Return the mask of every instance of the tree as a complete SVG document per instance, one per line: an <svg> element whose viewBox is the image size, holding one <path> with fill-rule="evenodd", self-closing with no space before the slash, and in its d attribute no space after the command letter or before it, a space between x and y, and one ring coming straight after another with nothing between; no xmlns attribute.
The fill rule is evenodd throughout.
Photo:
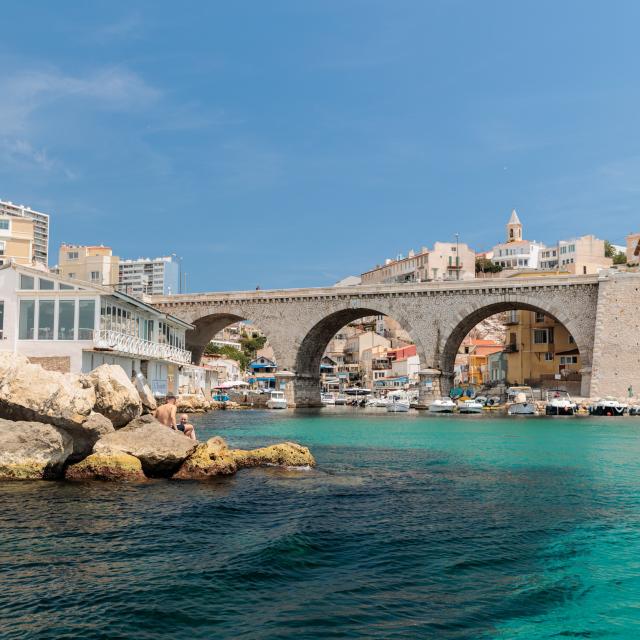
<svg viewBox="0 0 640 640"><path fill-rule="evenodd" d="M615 265L619 265L626 264L627 262L627 258L625 253L623 252L617 252L613 257L613 264Z"/></svg>
<svg viewBox="0 0 640 640"><path fill-rule="evenodd" d="M475 269L476 273L497 273L502 271L502 266L492 261L485 257L481 257L476 259Z"/></svg>
<svg viewBox="0 0 640 640"><path fill-rule="evenodd" d="M240 340L242 350L250 359L254 359L258 351L263 348L266 342L266 337L253 332L251 336L244 332Z"/></svg>
<svg viewBox="0 0 640 640"><path fill-rule="evenodd" d="M614 258L616 254L616 250L613 246L610 241L606 240L604 241L605 253L605 257L612 258Z"/></svg>
<svg viewBox="0 0 640 640"><path fill-rule="evenodd" d="M246 353L230 345L219 346L209 342L205 349L205 355L218 355L226 358L235 360L239 363L240 367L243 371L247 368L251 359Z"/></svg>

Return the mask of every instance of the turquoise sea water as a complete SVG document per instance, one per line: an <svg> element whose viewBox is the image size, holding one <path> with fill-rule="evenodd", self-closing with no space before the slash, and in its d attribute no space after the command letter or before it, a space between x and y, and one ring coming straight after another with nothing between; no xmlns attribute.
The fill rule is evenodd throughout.
<svg viewBox="0 0 640 640"><path fill-rule="evenodd" d="M259 469L205 483L154 481L140 485L54 482L0 484L0 638L442 638L447 639L640 638L640 419L435 417L339 409L319 412L216 412L195 420L200 438L220 433L232 446L253 447L289 439L310 445L319 463L316 471Z"/></svg>

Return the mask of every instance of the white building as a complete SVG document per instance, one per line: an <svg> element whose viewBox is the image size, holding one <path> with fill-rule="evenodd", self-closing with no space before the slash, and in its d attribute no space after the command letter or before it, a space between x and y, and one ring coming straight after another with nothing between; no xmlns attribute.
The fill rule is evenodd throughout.
<svg viewBox="0 0 640 640"><path fill-rule="evenodd" d="M492 261L505 269L538 269L540 266L542 252L545 248L544 244L523 239L523 226L515 210L513 210L506 226L507 231L506 238L506 242L496 245L492 251Z"/></svg>
<svg viewBox="0 0 640 640"><path fill-rule="evenodd" d="M23 205L17 205L9 201L4 201L0 200L0 215L5 215L30 219L34 221L33 260L48 266L49 234L49 215L41 212L35 211L30 208Z"/></svg>
<svg viewBox="0 0 640 640"><path fill-rule="evenodd" d="M191 354L185 348L185 332L193 326L158 310L133 297L99 285L91 285L30 267L8 264L0 267L0 349L20 353L46 368L71 373L87 372L104 363L120 365L130 378L140 371L146 378L157 396L178 392L180 369L191 367Z"/></svg>
<svg viewBox="0 0 640 640"><path fill-rule="evenodd" d="M134 296L139 296L143 294L152 295L166 295L180 293L180 266L172 255L152 259L146 258L120 260L119 267L119 290Z"/></svg>

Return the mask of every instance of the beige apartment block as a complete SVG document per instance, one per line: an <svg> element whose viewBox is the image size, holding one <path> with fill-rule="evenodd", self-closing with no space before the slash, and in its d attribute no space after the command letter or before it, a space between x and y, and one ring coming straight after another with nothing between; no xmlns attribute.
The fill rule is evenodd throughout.
<svg viewBox="0 0 640 640"><path fill-rule="evenodd" d="M578 275L597 274L600 270L612 267L613 260L605 256L605 241L592 235L587 235L569 240L560 240L556 246L546 248L543 252L540 265L541 269Z"/></svg>
<svg viewBox="0 0 640 640"><path fill-rule="evenodd" d="M34 224L33 220L26 218L22 218L5 215L0 215L0 264L12 261L18 264L28 266L32 264L33 260Z"/></svg>
<svg viewBox="0 0 640 640"><path fill-rule="evenodd" d="M636 233L633 233L627 236L626 241L626 249L627 263L630 265L636 265L640 264L640 232Z"/></svg>
<svg viewBox="0 0 640 640"><path fill-rule="evenodd" d="M118 284L119 270L119 257L112 254L112 249L101 245L97 246L89 246L62 244L59 251L58 271L63 276L106 286L114 286Z"/></svg>

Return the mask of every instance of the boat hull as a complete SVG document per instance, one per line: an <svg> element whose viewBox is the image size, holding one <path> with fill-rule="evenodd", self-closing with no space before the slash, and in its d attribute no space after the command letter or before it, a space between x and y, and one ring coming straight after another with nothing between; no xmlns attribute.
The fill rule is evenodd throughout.
<svg viewBox="0 0 640 640"><path fill-rule="evenodd" d="M572 406L562 407L564 406L556 406L548 405L545 409L545 414L549 416L573 416L575 413L575 408Z"/></svg>
<svg viewBox="0 0 640 640"><path fill-rule="evenodd" d="M535 406L530 403L517 403L512 405L508 409L508 415L520 415L525 416L536 415L536 410Z"/></svg>

